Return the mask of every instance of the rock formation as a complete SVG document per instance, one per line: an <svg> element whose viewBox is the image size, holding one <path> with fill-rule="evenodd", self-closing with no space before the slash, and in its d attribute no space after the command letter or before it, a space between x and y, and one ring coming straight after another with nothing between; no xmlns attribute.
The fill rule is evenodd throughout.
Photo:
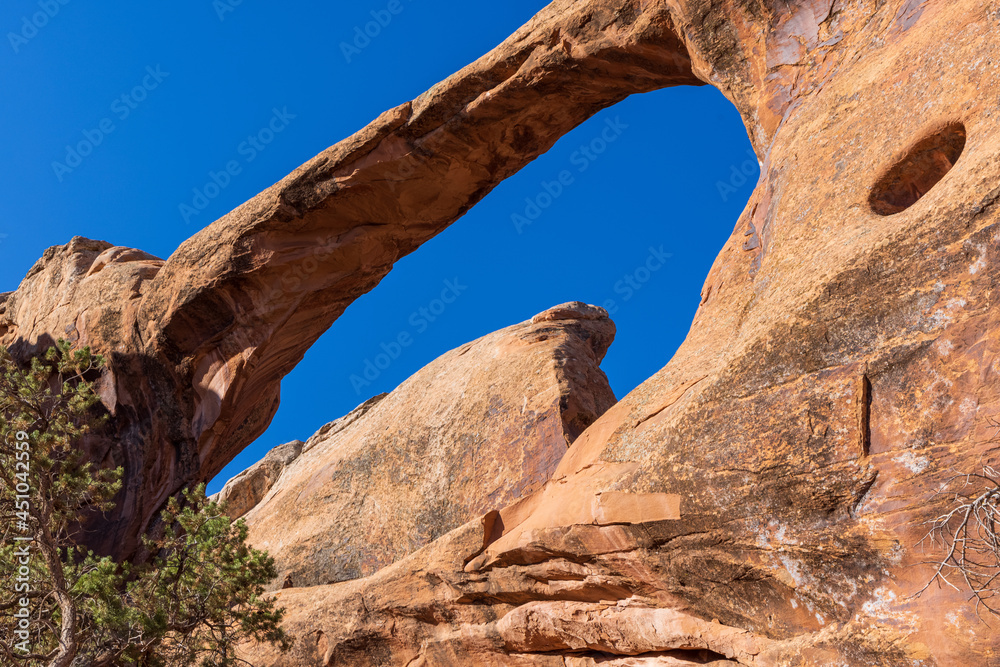
<svg viewBox="0 0 1000 667"><path fill-rule="evenodd" d="M998 665L998 635L979 619L967 587L933 586L916 598L934 572L924 561L941 559L941 545L922 542L929 521L947 507L953 471L969 472L997 459L995 419L998 409L995 273L1000 165L995 93L998 11L987 2L715 3L617 3L634 18L667 9L700 78L721 88L740 110L763 164L761 181L708 277L691 333L671 363L605 414L577 440L544 490L504 510L490 529L473 522L365 580L278 594L302 643L290 659L259 654L266 664L533 665L733 663L751 665ZM608 521L597 508L612 492L643 508L645 494L675 497L680 513ZM588 2L595 13L608 4Z"/></svg>
<svg viewBox="0 0 1000 667"><path fill-rule="evenodd" d="M231 516L246 515L251 543L274 556L279 574L275 584L285 587L330 583L369 575L470 520L502 508L542 488L575 438L616 402L599 364L614 336L614 326L604 310L578 303L555 307L522 324L515 325L444 354L387 395L371 399L351 414L326 426L305 443L291 443L272 450L263 461L230 481L219 495L235 504Z"/></svg>
<svg viewBox="0 0 1000 667"><path fill-rule="evenodd" d="M376 285L395 261L459 217L495 186L593 113L632 94L672 85L711 83L739 109L762 165L761 180L707 278L691 333L670 363L591 425L575 442L544 489L481 521L473 521L365 579L278 593L300 642L290 657L247 648L255 665L662 665L706 662L752 665L998 665L997 626L983 623L963 581L922 590L943 547L921 542L926 524L950 503L954 472L969 473L997 460L998 251L1000 115L996 110L1000 9L990 0L556 0L496 50L327 151L182 245L165 263L133 250L82 240L48 251L15 294L0 297L0 340L23 355L47 338L71 335L109 355L103 394L114 436L91 444L96 459L125 463L129 482L108 539L132 546L166 497L187 483L209 478L265 428L277 405L279 381L348 303Z"/></svg>
<svg viewBox="0 0 1000 667"><path fill-rule="evenodd" d="M17 290L0 301L0 341L22 359L64 336L106 353L105 406L114 417L106 438L93 444L95 459L124 466L127 485L119 498L117 514L101 531L102 543L93 545L109 553L130 554L170 496L191 483L210 479L268 426L278 406L280 381L351 302L377 285L396 261L451 224L507 177L550 148L558 138L600 110L632 94L678 84L698 84L665 8L641 15L608 4L598 10L564 0L547 9L494 52L417 98L389 111L356 134L331 147L264 192L187 240L164 262L137 250L81 239L47 251Z"/></svg>
<svg viewBox="0 0 1000 667"><path fill-rule="evenodd" d="M262 501L290 464L296 460L302 452L305 443L296 440L278 446L270 450L264 458L228 481L222 490L211 499L226 503L227 513L231 518L241 518ZM367 407L367 402L355 410L361 410ZM353 416L354 411L346 417Z"/></svg>

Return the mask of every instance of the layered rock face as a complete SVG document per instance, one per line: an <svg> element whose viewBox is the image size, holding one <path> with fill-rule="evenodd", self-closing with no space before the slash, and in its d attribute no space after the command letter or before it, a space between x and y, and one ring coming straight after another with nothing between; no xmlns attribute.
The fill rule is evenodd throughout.
<svg viewBox="0 0 1000 667"><path fill-rule="evenodd" d="M1000 128L997 111L1000 9L989 0L557 0L493 52L320 156L184 244L165 263L134 251L81 240L48 252L14 295L1 296L0 340L24 355L47 337L73 335L111 356L103 397L113 416L113 437L91 444L96 459L125 463L129 475L120 517L107 534L132 545L166 497L188 482L208 478L266 426L277 404L278 381L351 300L374 286L397 259L431 237L579 122L630 94L672 85L709 83L721 89L740 111L762 164L762 178L707 279L691 333L671 363L585 429L544 488L493 515L468 523L365 579L279 592L299 641L289 657L248 647L250 661L263 665L661 665L703 663L758 665L998 665L997 624L983 624L962 580L916 595L931 578L943 547L921 542L929 521L950 506L954 472L969 473L997 460L997 271Z"/></svg>
<svg viewBox="0 0 1000 667"><path fill-rule="evenodd" d="M369 575L463 524L540 490L577 436L616 402L599 364L614 336L614 326L602 309L575 303L553 308L524 323L496 332L441 356L389 394L373 398L346 417L327 425L306 442L277 447L260 463L229 482L219 496L232 502L231 515L246 514L250 543L274 556L279 574L276 584L285 587L330 583ZM252 509L245 506L247 499L259 496Z"/></svg>

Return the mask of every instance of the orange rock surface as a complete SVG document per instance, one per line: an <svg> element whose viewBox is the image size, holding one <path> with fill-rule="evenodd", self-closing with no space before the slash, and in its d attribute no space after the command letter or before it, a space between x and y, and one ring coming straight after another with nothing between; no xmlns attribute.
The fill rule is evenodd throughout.
<svg viewBox="0 0 1000 667"><path fill-rule="evenodd" d="M191 238L164 262L135 251L78 239L48 252L15 293L0 297L0 341L24 356L47 338L70 335L110 355L102 392L114 433L90 444L95 460L125 462L129 479L119 514L108 528L109 544L133 545L168 496L192 481L209 478L264 429L276 409L279 380L351 301L375 286L396 260L453 222L495 186L592 114L634 93L675 85L715 85L740 111L762 166L761 180L705 282L701 305L686 341L668 365L605 413L574 442L544 489L462 526L366 578L276 593L300 642L286 657L248 646L247 656L258 665L669 665L673 664L975 666L1000 664L998 623L984 624L962 581L918 593L931 578L942 547L921 542L928 521L948 507L951 478L996 462L1000 399L997 289L1000 152L1000 7L983 0L556 0L494 51L310 161L262 194Z"/></svg>
<svg viewBox="0 0 1000 667"><path fill-rule="evenodd" d="M290 449L284 444L257 465L228 483L219 496L237 503L233 516L245 514L251 543L275 557L279 575L275 584L285 587L330 583L369 575L465 523L538 491L549 478L574 439L616 401L599 364L614 336L614 326L603 309L576 303L553 308L529 321L489 335L443 355L388 394L369 401L343 419L326 426L298 448L300 452L274 475L272 462ZM250 509L245 503L249 496L260 496Z"/></svg>
<svg viewBox="0 0 1000 667"><path fill-rule="evenodd" d="M709 275L690 334L672 362L605 414L577 440L544 490L362 581L279 594L302 641L292 659L260 654L267 664L532 665L598 664L893 665L1000 665L997 630L979 619L968 589L933 586L916 598L934 570L923 562L941 557L940 547L921 543L929 521L947 507L949 478L997 459L998 351L995 279L1000 188L997 45L1000 11L986 2L887 2L717 3L675 1L659 3L574 3L598 14L613 5L635 25L665 15L690 54L696 76L720 88L740 109L763 165L761 181ZM596 515L593 498L608 493L635 495L634 508L647 493L679 497L679 516L642 517L605 526ZM628 53L628 40L615 25L604 32L621 38L620 51ZM556 20L543 12L532 25Z"/></svg>

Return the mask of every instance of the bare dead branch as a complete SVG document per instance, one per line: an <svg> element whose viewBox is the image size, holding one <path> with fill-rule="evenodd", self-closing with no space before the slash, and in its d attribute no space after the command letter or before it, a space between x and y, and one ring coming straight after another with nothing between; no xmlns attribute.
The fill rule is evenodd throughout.
<svg viewBox="0 0 1000 667"><path fill-rule="evenodd" d="M914 597L918 597L934 584L946 585L958 591L962 590L955 582L962 584L971 592L970 601L975 601L977 614L985 624L984 613L1000 616L1000 588L997 584L1000 573L1000 535L997 530L1000 519L1000 476L992 466L984 465L982 473L958 474L946 480L945 488L957 486L954 491L944 490L939 495L949 496L950 510L927 522L930 527L920 544L928 543L933 548L940 544L944 553L942 558L925 562L935 566L934 575Z"/></svg>

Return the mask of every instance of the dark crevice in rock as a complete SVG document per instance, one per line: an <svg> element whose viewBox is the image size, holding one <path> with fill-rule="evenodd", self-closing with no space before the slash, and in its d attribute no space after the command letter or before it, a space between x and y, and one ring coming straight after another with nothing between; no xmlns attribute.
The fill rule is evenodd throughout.
<svg viewBox="0 0 1000 667"><path fill-rule="evenodd" d="M965 126L960 123L953 123L938 129L929 136L917 142L878 179L869 200L872 210L878 215L887 216L899 213L911 207L948 174L963 153L967 138Z"/></svg>

